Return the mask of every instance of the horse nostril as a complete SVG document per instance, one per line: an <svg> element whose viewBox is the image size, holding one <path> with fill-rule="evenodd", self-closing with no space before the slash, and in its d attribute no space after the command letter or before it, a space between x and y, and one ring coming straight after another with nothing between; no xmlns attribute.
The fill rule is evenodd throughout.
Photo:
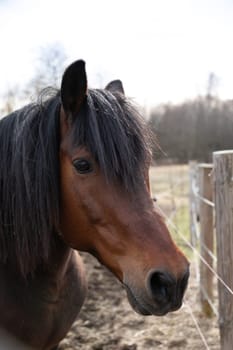
<svg viewBox="0 0 233 350"><path fill-rule="evenodd" d="M169 286L170 286L174 283L172 278L168 273L159 271L154 271L149 274L148 279L148 289L152 297L157 299L159 301L167 301L169 298L168 291L169 293Z"/></svg>

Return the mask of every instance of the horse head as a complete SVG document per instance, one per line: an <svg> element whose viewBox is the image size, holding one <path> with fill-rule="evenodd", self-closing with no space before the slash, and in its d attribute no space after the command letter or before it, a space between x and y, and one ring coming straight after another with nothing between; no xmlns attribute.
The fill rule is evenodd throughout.
<svg viewBox="0 0 233 350"><path fill-rule="evenodd" d="M186 258L173 241L164 220L156 209L150 195L149 181L150 149L148 133L145 123L131 103L124 95L124 90L120 81L112 82L104 90L96 90L88 89L84 61L77 61L68 67L63 76L61 87L60 133L60 225L59 229L65 242L74 249L91 253L115 275L122 283L126 289L129 301L133 308L139 313L145 315L163 315L170 311L177 310L181 305L189 274L189 264Z"/></svg>

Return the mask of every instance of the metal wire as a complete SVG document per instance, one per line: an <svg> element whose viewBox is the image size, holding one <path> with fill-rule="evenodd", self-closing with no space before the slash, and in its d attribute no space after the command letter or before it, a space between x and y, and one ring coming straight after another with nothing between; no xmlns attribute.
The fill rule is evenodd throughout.
<svg viewBox="0 0 233 350"><path fill-rule="evenodd" d="M209 297L206 291L203 287L204 286L200 286L200 288L205 298L210 306L216 317L218 317L219 316L217 308L215 306L212 301Z"/></svg>
<svg viewBox="0 0 233 350"><path fill-rule="evenodd" d="M191 186L191 187L194 195L203 202L208 205L212 207L216 207L215 206L214 202L211 201L203 197L199 194L199 190L195 182L193 180Z"/></svg>
<svg viewBox="0 0 233 350"><path fill-rule="evenodd" d="M210 347L209 347L204 335L198 323L194 314L193 313L192 309L187 302L186 300L184 303L184 305L187 309L197 330L204 345L207 350L210 350Z"/></svg>
<svg viewBox="0 0 233 350"><path fill-rule="evenodd" d="M201 255L198 251L185 237L178 229L174 223L169 219L161 208L157 205L163 216L166 218L168 225L172 226L173 228L176 232L191 249L198 255L200 259L209 269L215 276L219 281L228 291L231 295L233 295L233 291L216 272Z"/></svg>

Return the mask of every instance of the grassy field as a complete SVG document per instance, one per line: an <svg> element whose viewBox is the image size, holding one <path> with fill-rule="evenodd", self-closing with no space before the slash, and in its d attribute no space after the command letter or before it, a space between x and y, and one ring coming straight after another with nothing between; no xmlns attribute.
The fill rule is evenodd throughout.
<svg viewBox="0 0 233 350"><path fill-rule="evenodd" d="M171 231L174 239L177 243L187 254L191 254L190 250L185 243L181 236L182 235L189 241L190 232L189 231L189 204L188 200L189 192L189 188L188 165L167 165L165 166L161 166L151 167L150 172L150 179L152 196L157 199L157 204L162 210L167 218L174 223L169 227ZM173 225L177 228L174 229Z"/></svg>

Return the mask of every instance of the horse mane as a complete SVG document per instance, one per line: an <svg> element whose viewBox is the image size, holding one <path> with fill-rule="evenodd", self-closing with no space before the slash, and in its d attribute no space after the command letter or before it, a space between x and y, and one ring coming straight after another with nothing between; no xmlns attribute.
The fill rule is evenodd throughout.
<svg viewBox="0 0 233 350"><path fill-rule="evenodd" d="M38 265L48 260L51 244L51 233L58 222L59 216L59 122L59 109L60 101L57 95L46 100L31 104L11 114L0 121L0 204L0 262L5 263L18 269L23 276L33 272Z"/></svg>
<svg viewBox="0 0 233 350"><path fill-rule="evenodd" d="M33 273L37 267L48 262L51 246L54 241L55 233L59 226L59 201L60 197L59 160L60 134L60 93L56 92L50 97L37 103L31 104L11 114L0 121L0 254L0 262L18 269L21 275L26 276ZM72 140L74 146L85 145L95 158L108 181L118 181L128 192L133 192L144 179L145 166L150 156L150 139L146 124L134 107L132 103L119 93L111 93L105 90L94 90L90 89L83 107L77 116L73 116L72 127Z"/></svg>

